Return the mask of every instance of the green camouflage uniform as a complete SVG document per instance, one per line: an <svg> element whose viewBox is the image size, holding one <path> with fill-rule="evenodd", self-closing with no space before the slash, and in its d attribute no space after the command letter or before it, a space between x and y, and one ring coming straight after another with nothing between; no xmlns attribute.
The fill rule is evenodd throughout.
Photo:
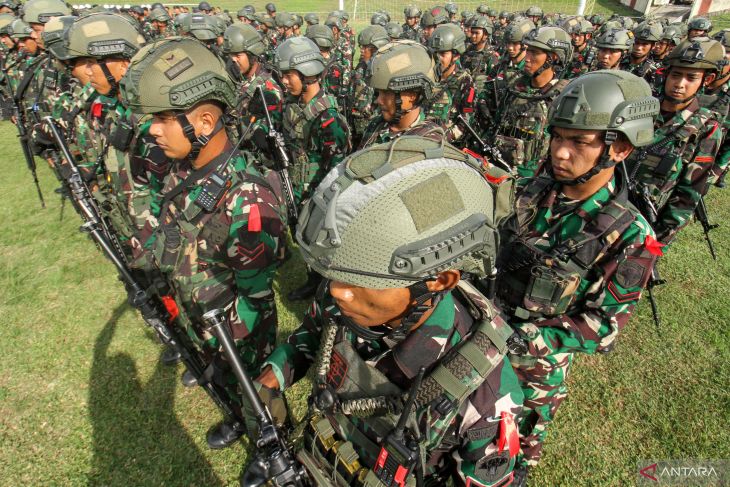
<svg viewBox="0 0 730 487"><path fill-rule="evenodd" d="M374 101L375 97L375 90L367 84L365 76L368 68L368 63L361 59L359 63L353 71L350 83L350 92L352 95L352 107L351 114L353 122L352 130L353 134L353 146L357 147L362 136L366 128L378 111L378 107Z"/></svg>
<svg viewBox="0 0 730 487"><path fill-rule="evenodd" d="M594 69L596 62L597 49L586 42L586 46L580 51L575 50L571 61L566 70L565 79L573 79Z"/></svg>
<svg viewBox="0 0 730 487"><path fill-rule="evenodd" d="M718 121L716 114L701 106L696 98L683 111L674 114L658 116L655 122L655 142L643 150L634 152L630 157L628 167L634 168L637 185L634 202L651 223L660 241L665 244L671 243L680 229L689 223L700 198L707 193L715 159L722 141L722 120ZM652 204L647 205L647 198Z"/></svg>
<svg viewBox="0 0 730 487"><path fill-rule="evenodd" d="M427 118L431 118L441 123L446 129L447 140L451 143L455 143L463 138L465 130L457 119L457 115L462 115L471 126L474 115L476 93L471 76L467 70L463 69L457 64L455 71L445 80L438 83L428 104L427 113Z"/></svg>
<svg viewBox="0 0 730 487"><path fill-rule="evenodd" d="M357 150L360 150L375 144L379 144L389 142L404 135L428 137L438 141L442 141L444 136L444 129L440 122L427 118L422 108L418 116L407 130L396 132L391 131L388 122L385 121L381 115L376 116L365 129L359 146Z"/></svg>
<svg viewBox="0 0 730 487"><path fill-rule="evenodd" d="M244 77L240 87L240 96L236 109L236 114L241 120L242 124L248 125L248 119L252 115L257 117L248 134L247 139L251 137L257 128L262 128L268 123L263 112L259 113L255 108L253 111L248 107L260 107L261 102L258 87L261 86L264 92L264 97L267 102L267 110L276 130L281 130L283 111L283 102L284 94L283 90L270 73L263 65L260 65L251 79ZM268 128L263 129L268 133Z"/></svg>
<svg viewBox="0 0 730 487"><path fill-rule="evenodd" d="M494 49L488 46L478 51L474 44L469 44L469 45L466 51L461 57L460 62L464 69L469 71L473 78L488 73L497 62L498 64L500 56Z"/></svg>
<svg viewBox="0 0 730 487"><path fill-rule="evenodd" d="M418 22L414 28L405 23L402 26L403 33L401 37L403 39L413 40L417 42L421 40L422 36L422 30Z"/></svg>
<svg viewBox="0 0 730 487"><path fill-rule="evenodd" d="M659 66L649 55L643 62L636 64L631 64L631 57L629 53L619 64L619 69L629 72L643 78L648 82L650 86L655 86L657 79L657 70Z"/></svg>
<svg viewBox="0 0 730 487"><path fill-rule="evenodd" d="M730 125L730 115L728 112L730 105L730 81L728 81L713 91L705 89L704 94L699 97L700 105L717 114L717 120L722 120L722 130L723 134L722 143L719 150L712 169L712 173L709 180L710 184L717 184L728 170L730 166L730 141L727 136Z"/></svg>
<svg viewBox="0 0 730 487"><path fill-rule="evenodd" d="M313 391L314 398L320 388L326 388L350 405L351 410L320 411L313 407L307 419L310 426L305 435L304 453L309 450L316 458L322 450L311 440L314 434L333 440L351 441L362 468L370 469L375 465L383 438L395 422L396 416L382 411L364 415L356 412L362 399L387 395L404 396L421 366L430 370L461 342L477 320L467 311L474 302L453 290L445 296L425 322L400 341L384 339L366 340L359 338L341 324L342 314L330 296L312 304L301 325L267 359L284 390L301 379L314 361L322 372ZM517 441L511 415L520 411L522 396L513 371L507 361L491 343L483 360L493 367L484 380L479 376L468 396L460 404L440 408L437 401L427 401L422 386L417 397L415 419L423 435L422 450L425 454L426 476L442 481L454 474L466 485L501 485L513 467ZM507 335L512 332L497 314L492 314L490 323ZM324 418L341 427L332 430ZM357 399L346 402L355 390ZM424 385L432 378L427 374ZM361 379L357 391L357 376Z"/></svg>
<svg viewBox="0 0 730 487"><path fill-rule="evenodd" d="M350 39L344 35L340 35L339 39L335 43L335 49L340 56L347 68L351 69L353 65L353 60L354 50L353 45Z"/></svg>
<svg viewBox="0 0 730 487"><path fill-rule="evenodd" d="M328 94L334 95L340 107L347 110L351 104L351 94L350 89L351 71L349 62L338 53L332 52L330 58L325 58L326 63L325 68L321 75L322 85Z"/></svg>
<svg viewBox="0 0 730 487"><path fill-rule="evenodd" d="M618 334L628 321L651 274L658 249L651 226L628 201L628 190L617 177L584 201L569 200L559 190L559 184L549 177L542 176L527 182L517 199L515 216L506 224L498 267L499 271L497 287L500 304L510 316L510 324L526 339L529 349L525 355L511 357L525 395L524 411L520 423L522 462L532 466L539 460L547 426L567 393L566 381L574 351L590 354L611 351Z"/></svg>
<svg viewBox="0 0 730 487"><path fill-rule="evenodd" d="M290 97L286 100L283 119L283 131L285 139L291 148L292 164L290 171L296 201L298 206L319 183L329 169L339 163L350 150L350 137L348 125L342 114L338 112L339 108L334 97L321 90L314 98L305 104L298 98Z"/></svg>

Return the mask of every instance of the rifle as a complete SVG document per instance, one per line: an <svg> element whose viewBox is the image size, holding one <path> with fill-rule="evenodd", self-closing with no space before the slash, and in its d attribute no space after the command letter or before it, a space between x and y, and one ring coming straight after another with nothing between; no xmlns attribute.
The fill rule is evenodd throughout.
<svg viewBox="0 0 730 487"><path fill-rule="evenodd" d="M262 402L251 379L246 372L238 351L231 336L228 323L223 309L215 309L207 312L202 316L208 330L218 339L224 354L241 387L244 401L247 401L254 413L258 424L258 436L250 438L256 446L256 454L254 460L249 466L241 481L242 486L257 486L265 484L279 486L292 486L307 485L308 476L305 470L296 460L293 452L277 428L269 411ZM252 437L252 432L248 432Z"/></svg>
<svg viewBox="0 0 730 487"><path fill-rule="evenodd" d="M513 174L513 170L504 159L499 149L484 142L461 114L459 114L457 118L464 126L480 146L480 152L488 157L489 161L496 166L506 171L511 174Z"/></svg>
<svg viewBox="0 0 730 487"><path fill-rule="evenodd" d="M662 279L659 275L658 270L655 264L652 270L652 274L650 279L647 284L647 296L649 300L651 307L652 311L653 319L658 330L661 324L661 319L654 295L653 294L653 288L660 285L666 284L666 280Z"/></svg>
<svg viewBox="0 0 730 487"><path fill-rule="evenodd" d="M696 219L701 223L706 241L713 260L717 260L715 249L709 234L710 231L719 227L719 224L710 224L709 222L706 204L703 196L700 196L699 202L695 210Z"/></svg>
<svg viewBox="0 0 730 487"><path fill-rule="evenodd" d="M13 95L13 110L16 121L15 125L16 125L18 132L18 136L25 160L28 168L32 175L37 192L42 208L45 208L45 203L37 175L35 159L30 144L30 138L25 125L26 123L24 111L20 107L20 99Z"/></svg>
<svg viewBox="0 0 730 487"><path fill-rule="evenodd" d="M294 194L293 188L289 174L290 159L286 150L282 134L276 130L271 120L267 107L267 103L264 95L263 88L259 85L257 88L260 94L269 130L267 136L273 145L274 151L274 156L280 168L276 171L281 180L290 224L295 225L299 216Z"/></svg>
<svg viewBox="0 0 730 487"><path fill-rule="evenodd" d="M124 284L128 292L130 304L139 310L145 322L156 331L162 342L177 351L188 369L228 419L235 421L240 420L226 399L227 395L225 390L204 378L206 366L198 353L190 351L195 349L186 334L178 332L174 326L168 326L175 318L177 311L174 307L174 300L168 296L169 309L163 302L163 298L157 298L150 295L133 275L126 263L125 258L118 241L105 224L90 190L81 176L56 123L51 117L44 117L44 121L47 125L69 169L68 177L66 181L70 188L72 198L85 221L80 230L88 233L117 270L119 278Z"/></svg>

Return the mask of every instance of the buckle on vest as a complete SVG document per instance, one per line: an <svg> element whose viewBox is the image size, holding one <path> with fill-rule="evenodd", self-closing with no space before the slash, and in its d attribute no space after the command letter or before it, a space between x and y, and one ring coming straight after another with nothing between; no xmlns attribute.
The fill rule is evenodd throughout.
<svg viewBox="0 0 730 487"><path fill-rule="evenodd" d="M449 400L445 394L442 394L440 398L437 399L434 408L441 416L444 416L456 406L455 401Z"/></svg>

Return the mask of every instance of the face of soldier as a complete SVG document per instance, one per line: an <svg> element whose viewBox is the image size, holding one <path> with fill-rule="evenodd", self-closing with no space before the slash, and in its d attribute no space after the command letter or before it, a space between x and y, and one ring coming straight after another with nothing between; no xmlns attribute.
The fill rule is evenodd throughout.
<svg viewBox="0 0 730 487"><path fill-rule="evenodd" d="M470 38L472 44L477 45L481 44L482 42L486 41L486 33L484 29L478 28L472 28Z"/></svg>
<svg viewBox="0 0 730 487"><path fill-rule="evenodd" d="M90 82L90 78L87 74L86 67L86 60L82 58L78 58L74 60L73 59L72 64L71 73L73 77L77 79L83 86Z"/></svg>
<svg viewBox="0 0 730 487"><path fill-rule="evenodd" d="M511 59L517 58L522 52L522 44L519 42L507 42L505 48L506 46L506 51Z"/></svg>
<svg viewBox="0 0 730 487"><path fill-rule="evenodd" d="M93 58L82 58L85 60L86 74L89 78L92 86L96 91L102 95L110 94L112 87L107 79L98 61ZM120 81L126 71L129 64L129 60L115 59L106 59L104 62L115 81Z"/></svg>
<svg viewBox="0 0 730 487"><path fill-rule="evenodd" d="M600 69L614 69L618 64L621 58L622 54L621 50L606 48L599 48L597 55L598 62Z"/></svg>
<svg viewBox="0 0 730 487"><path fill-rule="evenodd" d="M31 37L25 37L27 38L22 38L18 40L19 51L23 52L29 55L33 56L37 54L39 49L36 41Z"/></svg>
<svg viewBox="0 0 730 487"><path fill-rule="evenodd" d="M649 41L641 40L635 40L632 49L631 54L632 58L637 59L642 59L649 55L655 43Z"/></svg>
<svg viewBox="0 0 730 487"><path fill-rule="evenodd" d="M1 8L0 6L0 13L13 13L13 10L6 6L2 6Z"/></svg>
<svg viewBox="0 0 730 487"><path fill-rule="evenodd" d="M397 110L396 101L396 92L389 90L377 90L377 95L376 102L381 111L383 118L386 122L394 121ZM401 103L401 110L405 112L406 111L412 109L417 98L417 94L414 92L406 91L400 93Z"/></svg>
<svg viewBox="0 0 730 487"><path fill-rule="evenodd" d="M154 137L157 144L167 157L174 159L185 159L192 149L192 145L185 135L183 131L182 127L176 117L175 113L171 111L158 113L153 115L152 122L150 126L149 133ZM189 119L192 125L194 121Z"/></svg>
<svg viewBox="0 0 730 487"><path fill-rule="evenodd" d="M44 24L36 23L31 23L30 25L32 29L31 36L36 42L39 48L42 49L44 48L43 40L41 35L44 30Z"/></svg>
<svg viewBox="0 0 730 487"><path fill-rule="evenodd" d="M424 39L428 40L431 36L436 26L429 26L423 28L423 35Z"/></svg>
<svg viewBox="0 0 730 487"><path fill-rule="evenodd" d="M525 65L524 70L529 74L534 74L538 69L544 65L548 58L548 53L539 49L532 47L528 47L525 58Z"/></svg>
<svg viewBox="0 0 730 487"><path fill-rule="evenodd" d="M155 20L154 22L153 20L153 25L158 32L163 33L166 31L167 27L167 22L163 22Z"/></svg>
<svg viewBox="0 0 730 487"><path fill-rule="evenodd" d="M242 51L241 53L231 54L231 58L238 66L241 74L246 75L251 68L248 55Z"/></svg>
<svg viewBox="0 0 730 487"><path fill-rule="evenodd" d="M0 35L0 42L4 45L9 49L10 49L14 48L15 44L15 43L11 37L3 34L4 35Z"/></svg>
<svg viewBox="0 0 730 487"><path fill-rule="evenodd" d="M705 79L705 71L701 69L689 68L672 66L666 76L664 87L664 93L672 98L679 100L684 100L696 94L702 86ZM708 75L707 78L711 78L708 82L714 79L714 75Z"/></svg>
<svg viewBox="0 0 730 487"><path fill-rule="evenodd" d="M287 92L294 96L299 96L302 94L304 86L301 77L297 71L293 70L283 72L281 79L283 85Z"/></svg>
<svg viewBox="0 0 730 487"><path fill-rule="evenodd" d="M509 21L505 18L501 18L500 17L499 22L501 26L506 26L508 22Z"/></svg>
<svg viewBox="0 0 730 487"><path fill-rule="evenodd" d="M365 61L369 61L372 57L376 50L375 46L369 45L367 46L361 46L360 51L361 55L361 59Z"/></svg>
<svg viewBox="0 0 730 487"><path fill-rule="evenodd" d="M669 44L667 40L661 40L657 42L653 45L652 52L655 56L663 56L667 51Z"/></svg>
<svg viewBox="0 0 730 487"><path fill-rule="evenodd" d="M417 17L407 17L406 20L407 25L411 27L415 27L417 24L419 20L419 18Z"/></svg>
<svg viewBox="0 0 730 487"><path fill-rule="evenodd" d="M535 25L538 25L540 22L540 17L538 16L528 16L527 18L532 21Z"/></svg>
<svg viewBox="0 0 730 487"><path fill-rule="evenodd" d="M571 42L573 46L577 48L581 48L585 45L586 41L586 34L574 33L572 34L571 35Z"/></svg>
<svg viewBox="0 0 730 487"><path fill-rule="evenodd" d="M605 148L603 131L572 129L557 127L553 127L550 145L551 155L551 164L554 176L559 181L571 181L587 173L597 164ZM633 148L624 138L620 138L609 147L609 157L617 163L623 161L630 153ZM611 167L600 172L606 174L612 173L615 168Z"/></svg>
<svg viewBox="0 0 730 487"><path fill-rule="evenodd" d="M437 61L439 65L440 69L438 71L440 72L442 79L447 77L449 75L454 71L456 67L455 62L456 60L456 56L453 51L446 51L442 52L437 52Z"/></svg>
<svg viewBox="0 0 730 487"><path fill-rule="evenodd" d="M702 30L693 29L688 31L688 39L691 40L696 37L706 36L706 31Z"/></svg>

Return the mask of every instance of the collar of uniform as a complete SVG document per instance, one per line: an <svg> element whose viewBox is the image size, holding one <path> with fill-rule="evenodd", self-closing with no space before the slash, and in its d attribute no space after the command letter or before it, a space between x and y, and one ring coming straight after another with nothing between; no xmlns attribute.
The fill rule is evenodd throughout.
<svg viewBox="0 0 730 487"><path fill-rule="evenodd" d="M695 96L687 107L680 111L675 112L665 120L661 112L657 117L655 128L671 125L675 122L681 122L688 119L700 108L700 105L697 96Z"/></svg>

